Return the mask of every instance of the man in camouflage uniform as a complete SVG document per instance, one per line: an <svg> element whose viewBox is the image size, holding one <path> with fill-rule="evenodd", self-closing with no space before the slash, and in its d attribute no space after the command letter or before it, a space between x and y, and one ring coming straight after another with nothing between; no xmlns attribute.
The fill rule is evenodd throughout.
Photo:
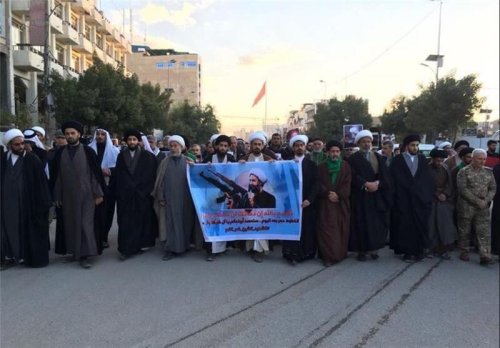
<svg viewBox="0 0 500 348"><path fill-rule="evenodd" d="M471 164L460 170L457 176L457 189L458 193L457 206L457 220L459 239L459 246L462 251L459 259L465 261L469 261L468 249L470 236L470 232L472 225L476 232L477 240L477 244L479 248L481 265L487 265L492 263L490 248L490 216L489 205L495 195L496 189L496 183L491 169L484 167L487 152L481 149L477 149L472 152L473 157Z"/></svg>

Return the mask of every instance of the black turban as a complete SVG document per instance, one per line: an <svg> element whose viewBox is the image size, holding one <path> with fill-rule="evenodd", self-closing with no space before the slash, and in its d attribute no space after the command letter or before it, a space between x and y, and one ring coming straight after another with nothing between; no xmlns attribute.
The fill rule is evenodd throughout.
<svg viewBox="0 0 500 348"><path fill-rule="evenodd" d="M331 140L327 142L326 147L326 151L328 151L332 148L330 147L338 147L340 150L341 151L343 150L343 146L342 146L341 142L335 140Z"/></svg>
<svg viewBox="0 0 500 348"><path fill-rule="evenodd" d="M230 137L229 137L225 135L220 135L220 136L216 138L215 143L215 145L217 145L222 142L227 142L229 146L231 144L231 140Z"/></svg>
<svg viewBox="0 0 500 348"><path fill-rule="evenodd" d="M136 137L140 142L141 140L141 132L135 129L129 129L124 132L124 136L123 140L126 141L127 141L128 137L132 136Z"/></svg>
<svg viewBox="0 0 500 348"><path fill-rule="evenodd" d="M71 128L75 129L82 135L84 131L83 130L83 125L79 122L74 120L71 120L64 122L61 127L62 132L64 133L67 128Z"/></svg>
<svg viewBox="0 0 500 348"><path fill-rule="evenodd" d="M421 141L421 137L417 134L412 134L407 136L406 136L403 141L403 147L405 147L412 142L418 141L419 142Z"/></svg>
<svg viewBox="0 0 500 348"><path fill-rule="evenodd" d="M461 141L457 141L454 145L454 148L456 151L458 147L465 145L467 147L469 147L470 146L468 142L465 140L459 140Z"/></svg>
<svg viewBox="0 0 500 348"><path fill-rule="evenodd" d="M356 144L352 143L346 143L345 146L345 148L355 148L356 146Z"/></svg>
<svg viewBox="0 0 500 348"><path fill-rule="evenodd" d="M430 151L430 157L433 158L447 158L448 156L446 151L445 150L441 150L437 148L435 148Z"/></svg>
<svg viewBox="0 0 500 348"><path fill-rule="evenodd" d="M467 147L463 149L459 152L459 157L462 158L466 155L473 152L474 148L468 147Z"/></svg>

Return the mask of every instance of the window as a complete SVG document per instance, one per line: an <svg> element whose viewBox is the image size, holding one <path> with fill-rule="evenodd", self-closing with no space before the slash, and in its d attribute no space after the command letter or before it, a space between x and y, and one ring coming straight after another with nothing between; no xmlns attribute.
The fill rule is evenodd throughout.
<svg viewBox="0 0 500 348"><path fill-rule="evenodd" d="M96 35L96 43L97 47L100 47L98 48L103 49L103 37L100 35Z"/></svg>
<svg viewBox="0 0 500 348"><path fill-rule="evenodd" d="M90 41L91 41L91 29L89 25L85 24L85 32L84 36Z"/></svg>
<svg viewBox="0 0 500 348"><path fill-rule="evenodd" d="M64 56L65 58L65 51L64 47L58 44L56 46L56 57L60 64L63 65L64 65L65 61Z"/></svg>
<svg viewBox="0 0 500 348"><path fill-rule="evenodd" d="M81 72L80 59L81 58L77 55L73 55L72 57L73 61L73 67L76 71Z"/></svg>
<svg viewBox="0 0 500 348"><path fill-rule="evenodd" d="M71 27L77 31L79 31L78 28L79 24L79 20L77 16L75 14L71 14L71 18L70 23Z"/></svg>

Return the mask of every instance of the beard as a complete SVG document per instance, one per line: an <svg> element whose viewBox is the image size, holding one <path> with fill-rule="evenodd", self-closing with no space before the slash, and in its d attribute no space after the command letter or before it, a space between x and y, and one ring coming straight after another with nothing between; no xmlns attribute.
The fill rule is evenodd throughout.
<svg viewBox="0 0 500 348"><path fill-rule="evenodd" d="M261 154L262 152L262 150L258 148L254 148L253 150L252 148L252 154L256 155L257 156Z"/></svg>
<svg viewBox="0 0 500 348"><path fill-rule="evenodd" d="M71 146L77 145L79 142L79 138L67 138L67 143Z"/></svg>
<svg viewBox="0 0 500 348"><path fill-rule="evenodd" d="M130 151L134 151L138 148L138 144L127 144L127 146Z"/></svg>
<svg viewBox="0 0 500 348"><path fill-rule="evenodd" d="M255 194L260 192L261 188L259 185L255 186L253 185L249 185L248 190L248 191L253 193Z"/></svg>

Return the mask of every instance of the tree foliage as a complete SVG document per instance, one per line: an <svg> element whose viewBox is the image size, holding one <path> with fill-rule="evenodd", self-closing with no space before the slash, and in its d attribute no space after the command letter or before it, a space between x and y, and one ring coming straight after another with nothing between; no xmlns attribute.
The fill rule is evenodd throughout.
<svg viewBox="0 0 500 348"><path fill-rule="evenodd" d="M389 110L385 110L381 118L381 127L386 134L394 134L396 137L396 139L402 139L406 135L410 133L414 133L415 131L407 127L405 120L408 115L407 102L408 104L408 98L404 96L398 96L392 100L390 106Z"/></svg>
<svg viewBox="0 0 500 348"><path fill-rule="evenodd" d="M370 128L372 123L372 118L368 111L368 100L350 95L341 100L334 98L330 99L327 103L317 103L317 111L314 117L314 124L310 129L309 134L314 137L319 137L323 139L341 139L343 136L343 126L347 124L363 124L364 128Z"/></svg>
<svg viewBox="0 0 500 348"><path fill-rule="evenodd" d="M66 79L56 73L51 75L51 88L55 101L55 118L59 124L70 119L79 120L90 131L91 127L99 126L116 133L120 133L129 128L137 128L145 132L151 132L153 128L165 128L167 116L171 102L170 92L161 91L160 87L149 84L140 85L136 75L124 76L122 67L116 69L94 57L94 65L88 69L77 79Z"/></svg>
<svg viewBox="0 0 500 348"><path fill-rule="evenodd" d="M187 137L191 143L196 142L204 142L208 140L212 134L219 133L221 125L216 117L214 108L210 105L202 107L191 105L186 101L182 102L184 103L173 106L167 117L167 126L165 129L168 134L179 134Z"/></svg>
<svg viewBox="0 0 500 348"><path fill-rule="evenodd" d="M433 142L440 134L454 140L462 127L466 127L470 123L475 112L482 106L484 99L478 96L481 86L475 75L469 75L457 80L452 74L439 80L437 84L433 83L426 87L421 87L420 94L411 98L400 97L393 100L391 108L382 115L382 127L386 133L394 133L399 139L406 134L412 133L427 134L427 142Z"/></svg>

